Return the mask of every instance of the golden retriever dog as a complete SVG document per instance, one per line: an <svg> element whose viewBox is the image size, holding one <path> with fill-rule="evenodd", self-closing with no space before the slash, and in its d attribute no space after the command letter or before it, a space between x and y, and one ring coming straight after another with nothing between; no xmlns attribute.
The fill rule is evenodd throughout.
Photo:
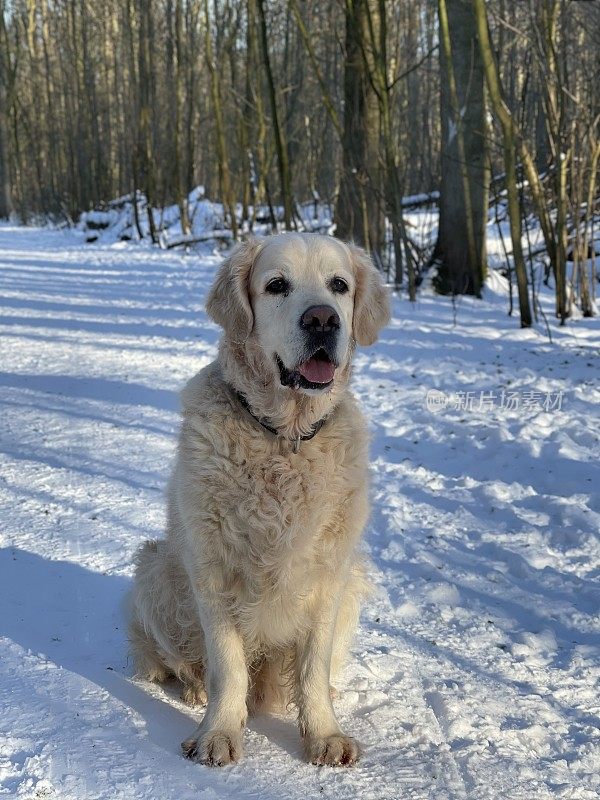
<svg viewBox="0 0 600 800"><path fill-rule="evenodd" d="M182 392L183 419L176 461L168 490L168 519L166 540L146 542L139 551L131 605L130 640L138 676L161 681L173 675L181 679L185 701L208 704L200 726L182 746L186 756L202 763L221 766L240 759L247 711L285 710L292 702L297 709L306 758L315 764L350 765L359 758L359 744L340 729L333 708L330 682L343 663L358 617L360 599L367 587L357 547L368 515L368 445L365 421L348 387L354 345L371 345L389 318L389 298L377 271L364 251L329 237L289 232L239 246L221 266L207 301L207 313L224 329L217 360L194 376Z"/></svg>

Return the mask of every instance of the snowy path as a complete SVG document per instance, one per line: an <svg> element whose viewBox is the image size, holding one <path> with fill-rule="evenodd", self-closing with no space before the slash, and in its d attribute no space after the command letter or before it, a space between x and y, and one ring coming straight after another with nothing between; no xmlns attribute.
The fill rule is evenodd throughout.
<svg viewBox="0 0 600 800"><path fill-rule="evenodd" d="M220 772L189 763L179 755L179 742L193 729L193 715L171 691L132 682L127 660L120 603L131 578L131 556L142 538L162 535L163 493L178 424L176 389L214 356L218 332L201 310L217 259L187 257L134 247L84 246L74 234L0 227L0 796L73 800L261 798L326 798L468 800L592 799L600 789L600 544L600 425L600 332L597 320L580 321L555 334L553 346L539 331L519 331L496 294L481 302L462 300L454 327L450 303L424 295L415 309L398 300L394 320L375 349L358 354L354 385L373 422L373 516L367 539L379 592L366 610L337 706L342 723L366 745L365 759L353 770L316 769L301 762L298 736L292 718L264 718L250 722L244 762ZM476 409L427 410L425 396L433 388L455 396L459 406L472 391ZM500 408L501 390L517 392L522 408ZM495 392L494 408L477 408L481 392ZM561 393L561 409L541 407L548 393L552 401Z"/></svg>

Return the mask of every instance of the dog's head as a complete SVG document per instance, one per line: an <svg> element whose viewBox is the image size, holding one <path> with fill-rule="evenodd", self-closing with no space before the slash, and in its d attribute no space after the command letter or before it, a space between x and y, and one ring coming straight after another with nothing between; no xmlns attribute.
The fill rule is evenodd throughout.
<svg viewBox="0 0 600 800"><path fill-rule="evenodd" d="M389 297L372 262L363 250L330 237L313 234L284 233L259 242L240 245L222 265L207 300L207 312L224 330L231 344L258 346L264 357L263 362L274 378L282 385L305 394L322 394L332 389L339 375L346 374L354 344L369 345L375 341L379 331L389 320Z"/></svg>

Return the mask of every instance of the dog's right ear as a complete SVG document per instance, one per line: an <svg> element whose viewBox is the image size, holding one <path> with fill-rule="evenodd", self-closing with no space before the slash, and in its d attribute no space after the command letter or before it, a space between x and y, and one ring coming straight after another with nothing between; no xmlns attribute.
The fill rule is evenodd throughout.
<svg viewBox="0 0 600 800"><path fill-rule="evenodd" d="M206 304L206 311L213 320L220 325L235 342L243 342L252 331L253 323L253 314L249 299L249 277L252 266L260 249L260 245L256 240L251 240L236 247L228 258L222 263L208 297Z"/></svg>

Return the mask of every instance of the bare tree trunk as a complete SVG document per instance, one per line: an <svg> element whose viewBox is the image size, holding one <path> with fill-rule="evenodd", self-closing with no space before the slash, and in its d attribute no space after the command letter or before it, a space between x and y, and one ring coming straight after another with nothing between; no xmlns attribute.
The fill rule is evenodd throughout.
<svg viewBox="0 0 600 800"><path fill-rule="evenodd" d="M440 31L441 109L442 136L441 141L441 174L439 231L434 256L439 265L435 282L437 290L445 294L471 294L480 296L486 271L485 237L487 220L489 175L487 166L485 132L484 72L477 40L476 20L470 0L438 0Z"/></svg>
<svg viewBox="0 0 600 800"><path fill-rule="evenodd" d="M536 168L540 174L546 173L549 165L548 138L546 115L541 95L538 90L535 97L535 160Z"/></svg>
<svg viewBox="0 0 600 800"><path fill-rule="evenodd" d="M183 0L176 0L175 15L175 55L176 59L175 72L175 116L174 159L174 176L175 180L174 191L176 200L179 208L182 232L185 236L190 233L190 226L187 202L187 191L183 188L182 167L182 117L185 99L183 92L183 80L184 62L182 33L183 11Z"/></svg>
<svg viewBox="0 0 600 800"><path fill-rule="evenodd" d="M0 219L9 219L13 211L12 204L10 174L10 169L8 159L7 135L6 100L6 92L2 86L0 86Z"/></svg>
<svg viewBox="0 0 600 800"><path fill-rule="evenodd" d="M292 229L293 203L290 172L285 134L279 116L275 86L270 60L264 0L256 0L256 5L258 12L263 61L267 83L274 133L275 143L277 154L280 183L284 214L284 219L286 230Z"/></svg>
<svg viewBox="0 0 600 800"><path fill-rule="evenodd" d="M556 286L556 313L563 325L569 312L566 289L567 214L567 148L563 137L564 119L563 86L557 57L556 46L558 34L559 14L561 6L559 0L542 0L539 4L539 22L541 30L541 52L545 73L543 77L545 112L549 142L554 164L554 189L556 208L556 221L553 238L553 255L552 262Z"/></svg>
<svg viewBox="0 0 600 800"><path fill-rule="evenodd" d="M376 98L369 79L367 61L364 54L368 35L368 17L367 0L346 0L345 11L344 112L344 125L342 145L342 167L336 211L336 235L344 239L349 239L366 248L380 260L384 242L384 223L377 183L378 168L377 145L379 129L379 116Z"/></svg>
<svg viewBox="0 0 600 800"><path fill-rule="evenodd" d="M242 220L247 221L252 231L256 210L256 184L253 157L250 147L252 132L252 110L251 59L251 45L252 37L250 11L246 2L246 43L244 66L244 95L239 110L239 127L240 131L239 140L240 144L242 167Z"/></svg>
<svg viewBox="0 0 600 800"><path fill-rule="evenodd" d="M151 59L150 25L151 5L150 0L139 0L139 46L138 59L139 81L139 140L138 147L141 184L145 192L147 200L147 212L150 236L154 243L159 242L153 213L156 185L151 132L151 82L153 78L150 67Z"/></svg>
<svg viewBox="0 0 600 800"><path fill-rule="evenodd" d="M237 223L235 201L232 195L230 174L223 117L219 77L213 55L212 38L208 0L204 1L205 41L205 57L211 80L211 95L213 106L217 145L217 151L219 171L219 179L224 208L226 208L230 218L230 224L234 238L237 238Z"/></svg>
<svg viewBox="0 0 600 800"><path fill-rule="evenodd" d="M257 158L258 162L254 198L255 205L262 202L267 198L269 207L272 229L276 229L276 221L268 189L268 168L266 150L267 126L260 81L252 81L250 74L259 75L258 66L260 62L259 49L257 38L256 0L247 0L248 53L247 58L247 82L248 102L252 104L255 110L256 124Z"/></svg>
<svg viewBox="0 0 600 800"><path fill-rule="evenodd" d="M583 260L583 264L581 268L581 302L582 312L585 317L590 317L594 315L593 304L593 288L590 293L590 286L595 287L595 259L596 255L591 238L591 230L594 211L594 198L596 190L598 167L600 160L600 142L596 141L594 136L591 146L591 153L584 221L584 232L581 253ZM590 268L589 282L588 283L587 264Z"/></svg>
<svg viewBox="0 0 600 800"><path fill-rule="evenodd" d="M12 81L10 75L10 57L8 39L4 20L5 8L4 0L0 0L0 219L9 219L13 212L8 142L9 138L9 109L13 101L8 99L11 94Z"/></svg>
<svg viewBox="0 0 600 800"><path fill-rule="evenodd" d="M528 291L527 274L522 245L522 221L518 190L515 147L514 139L510 133L505 133L503 146L508 206L514 263L519 303L521 327L530 327L532 323L531 311Z"/></svg>
<svg viewBox="0 0 600 800"><path fill-rule="evenodd" d="M501 124L503 139L503 149L506 177L506 183L515 269L518 292L521 322L521 327L531 327L532 319L527 284L527 276L521 240L521 217L517 185L516 165L517 135L513 118L502 98L498 76L490 41L484 0L472 0L476 19L480 50L492 107Z"/></svg>
<svg viewBox="0 0 600 800"><path fill-rule="evenodd" d="M402 193L396 147L394 143L391 104L391 88L388 81L387 26L385 0L378 0L377 4L366 6L369 41L369 52L364 54L371 84L374 90L379 108L380 122L380 148L383 152L382 166L384 178L383 185L387 217L391 227L394 253L395 277L396 287L403 283L403 268L405 259L407 264L409 300L416 301L416 283L414 266L402 215Z"/></svg>

